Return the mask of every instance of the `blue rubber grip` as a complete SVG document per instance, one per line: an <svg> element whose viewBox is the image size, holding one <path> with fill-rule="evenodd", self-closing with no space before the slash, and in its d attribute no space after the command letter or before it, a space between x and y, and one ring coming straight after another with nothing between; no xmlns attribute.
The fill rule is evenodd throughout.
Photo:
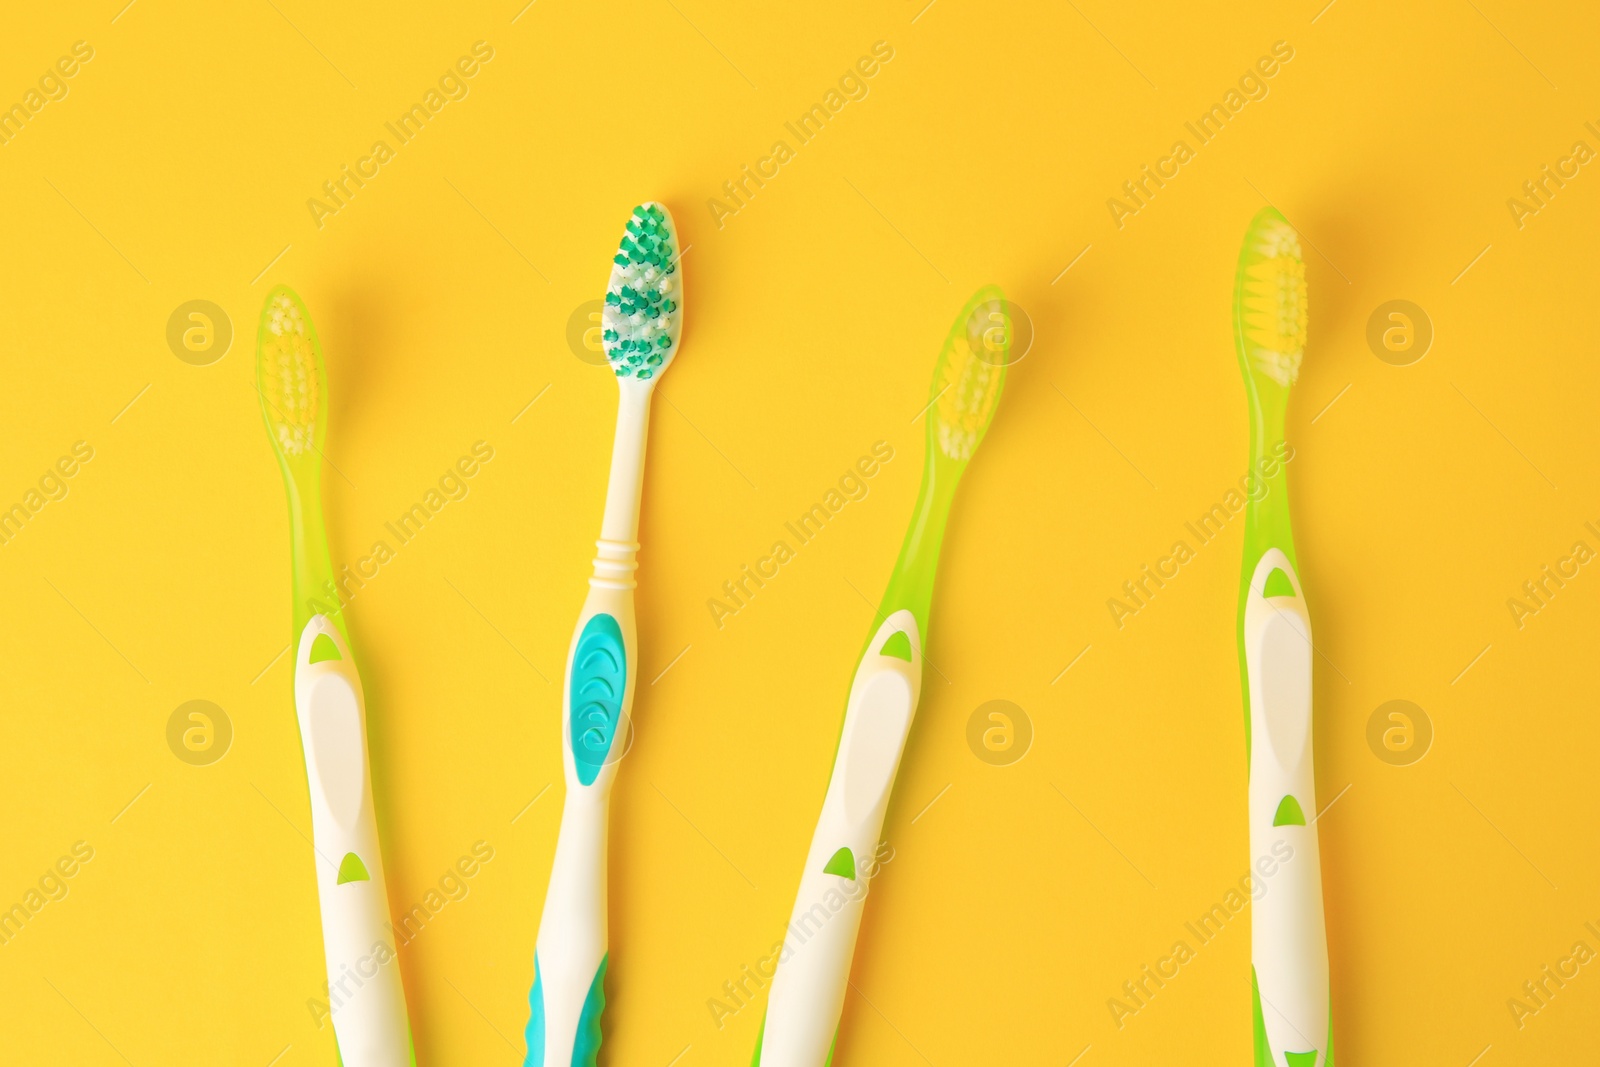
<svg viewBox="0 0 1600 1067"><path fill-rule="evenodd" d="M609 958L608 954L602 960L586 997L580 1017L572 1059L572 1067L595 1067L602 1039L601 1018L605 1005L603 982Z"/></svg>
<svg viewBox="0 0 1600 1067"><path fill-rule="evenodd" d="M620 626L613 616L601 612L589 618L578 640L569 681L570 734L577 775L583 786L591 785L608 759L617 730L627 678L626 650Z"/></svg>
<svg viewBox="0 0 1600 1067"><path fill-rule="evenodd" d="M536 953L535 958L535 980L530 992L530 1017L525 1030L525 1038L526 1052L523 1067L543 1067L544 1055L545 1021L542 988L542 979Z"/></svg>
<svg viewBox="0 0 1600 1067"><path fill-rule="evenodd" d="M602 1042L601 1019L605 1005L603 983L609 957L608 953L602 960L585 999L578 1024L570 1067L596 1067L599 1049ZM536 978L530 993L530 1018L525 1030L526 1054L523 1067L545 1067L544 1052L546 1026L543 1001L542 980L536 954L535 959Z"/></svg>

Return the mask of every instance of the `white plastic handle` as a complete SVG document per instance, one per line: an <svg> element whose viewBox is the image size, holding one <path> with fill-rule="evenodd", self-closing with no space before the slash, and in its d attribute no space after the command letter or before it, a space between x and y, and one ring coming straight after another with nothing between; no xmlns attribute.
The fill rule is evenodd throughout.
<svg viewBox="0 0 1600 1067"><path fill-rule="evenodd" d="M315 615L300 636L295 662L294 691L310 789L314 849L332 1022L344 1067L407 1067L411 1062L409 1029L403 989L390 919L370 782L363 690L358 672L342 635L326 616ZM325 635L339 656L313 663L310 659L314 645Z"/></svg>
<svg viewBox="0 0 1600 1067"><path fill-rule="evenodd" d="M827 1061L840 1019L872 865L878 847L888 801L920 694L922 669L920 636L912 613L902 610L889 617L874 635L852 681L839 749L819 820L807 857L797 897L772 985L757 1067L821 1067ZM906 633L911 661L882 653L888 641L898 632Z"/></svg>
<svg viewBox="0 0 1600 1067"><path fill-rule="evenodd" d="M1275 1067L1324 1067L1330 1034L1328 959L1317 830L1312 733L1312 642L1310 622L1298 576L1284 553L1274 547L1265 553L1253 572L1243 626L1251 720L1249 819L1252 863L1266 864L1272 875L1261 878L1266 891L1253 905L1252 956L1261 1002L1262 1016ZM1283 571L1294 595L1263 595L1272 571Z"/></svg>
<svg viewBox="0 0 1600 1067"><path fill-rule="evenodd" d="M566 791L558 840L537 937L536 958L543 1016L545 1064L572 1064L582 1013L608 949L607 916L607 846L610 797L618 762L629 740L629 719L636 675L635 628L631 591L593 586L579 620L569 654L566 691L562 703L563 762ZM594 772L588 785L581 781L574 746L571 696L574 661L590 619L605 614L617 619L626 652L625 686L620 710L604 753L589 760Z"/></svg>
<svg viewBox="0 0 1600 1067"><path fill-rule="evenodd" d="M566 792L559 835L536 943L537 988L530 998L530 1042L542 1026L542 1060L529 1049L528 1061L554 1065L591 1064L598 1048L597 1032L580 1033L586 1007L595 1031L603 998L600 968L607 955L607 843L610 794L619 762L631 740L631 710L636 684L637 665L634 599L638 520L652 383L622 381L604 521L587 599L574 630L563 684L561 725ZM622 660L620 701L613 692L617 652Z"/></svg>

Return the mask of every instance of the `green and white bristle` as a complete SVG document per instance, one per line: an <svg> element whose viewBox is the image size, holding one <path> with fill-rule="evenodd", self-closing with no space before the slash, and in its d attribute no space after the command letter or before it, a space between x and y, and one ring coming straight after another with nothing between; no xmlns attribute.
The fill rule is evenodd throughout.
<svg viewBox="0 0 1600 1067"><path fill-rule="evenodd" d="M1258 213L1248 233L1242 255L1236 296L1238 318L1246 355L1252 365L1280 386L1289 387L1296 380L1303 357L1307 330L1307 308L1305 269L1298 234L1280 214L1269 206Z"/></svg>
<svg viewBox="0 0 1600 1067"><path fill-rule="evenodd" d="M609 363L618 378L648 381L663 372L675 353L681 327L681 291L676 234L670 214L658 203L648 202L634 208L614 261L602 316L602 340Z"/></svg>

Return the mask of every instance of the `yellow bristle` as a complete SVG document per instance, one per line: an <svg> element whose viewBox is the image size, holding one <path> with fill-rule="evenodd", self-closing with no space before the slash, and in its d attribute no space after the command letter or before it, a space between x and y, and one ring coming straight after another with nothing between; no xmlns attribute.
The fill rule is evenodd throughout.
<svg viewBox="0 0 1600 1067"><path fill-rule="evenodd" d="M260 346L259 357L260 386L271 425L284 454L291 457L306 453L314 447L321 399L316 350L300 307L289 295L280 293L272 299L267 313L266 334Z"/></svg>
<svg viewBox="0 0 1600 1067"><path fill-rule="evenodd" d="M941 451L953 460L964 461L971 458L993 414L1003 385L1005 352L992 341L996 331L1009 329L1002 301L987 301L974 308L961 334L951 339L941 363L936 405L937 439Z"/></svg>
<svg viewBox="0 0 1600 1067"><path fill-rule="evenodd" d="M1274 221L1257 229L1249 261L1245 267L1241 319L1248 355L1257 368L1280 385L1289 386L1296 380L1304 352L1307 331L1306 288L1304 265L1297 233L1285 223Z"/></svg>

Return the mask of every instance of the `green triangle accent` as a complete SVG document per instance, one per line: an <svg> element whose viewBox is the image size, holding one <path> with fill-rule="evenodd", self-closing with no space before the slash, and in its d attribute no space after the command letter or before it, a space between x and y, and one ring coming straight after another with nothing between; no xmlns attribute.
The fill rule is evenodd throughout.
<svg viewBox="0 0 1600 1067"><path fill-rule="evenodd" d="M908 662L912 662L912 653L909 638L906 632L898 630L889 637L882 647L879 654L883 656L898 658Z"/></svg>
<svg viewBox="0 0 1600 1067"><path fill-rule="evenodd" d="M1306 823L1302 809L1295 797L1286 794L1281 801L1273 820L1273 826L1299 825L1303 827ZM1296 1055L1287 1053L1285 1055Z"/></svg>
<svg viewBox="0 0 1600 1067"><path fill-rule="evenodd" d="M856 878L856 870L853 855L849 847L841 847L832 857L824 868L824 872L851 880Z"/></svg>
<svg viewBox="0 0 1600 1067"><path fill-rule="evenodd" d="M343 859L339 868L336 884L343 884L349 882L370 880L368 872L361 860L355 853L349 852Z"/></svg>
<svg viewBox="0 0 1600 1067"><path fill-rule="evenodd" d="M1266 1035L1257 978L1253 965L1251 969L1254 1034L1254 1067L1275 1067L1276 1062ZM1317 1051L1307 1052L1286 1052L1285 1056L1290 1067L1315 1067ZM1328 1036L1323 1067L1334 1067L1333 1040L1333 1025L1330 995L1330 1006Z"/></svg>
<svg viewBox="0 0 1600 1067"><path fill-rule="evenodd" d="M1254 1067L1275 1067L1275 1061L1265 1031L1257 978L1253 965L1251 970L1252 984L1254 1051Z"/></svg>
<svg viewBox="0 0 1600 1067"><path fill-rule="evenodd" d="M752 1060L751 1067L760 1067L766 1018L764 1014L758 1035ZM832 1067L833 1058L836 1048L838 1032L837 1028L830 1046L827 1059L822 1067Z"/></svg>
<svg viewBox="0 0 1600 1067"><path fill-rule="evenodd" d="M1292 584L1287 574L1280 568L1274 568L1269 574L1264 585L1263 596L1269 598L1282 596L1287 597L1292 597L1296 595Z"/></svg>
<svg viewBox="0 0 1600 1067"><path fill-rule="evenodd" d="M327 633L319 633L314 640L309 655L309 663L315 663L325 661L337 661L343 659L336 644Z"/></svg>

